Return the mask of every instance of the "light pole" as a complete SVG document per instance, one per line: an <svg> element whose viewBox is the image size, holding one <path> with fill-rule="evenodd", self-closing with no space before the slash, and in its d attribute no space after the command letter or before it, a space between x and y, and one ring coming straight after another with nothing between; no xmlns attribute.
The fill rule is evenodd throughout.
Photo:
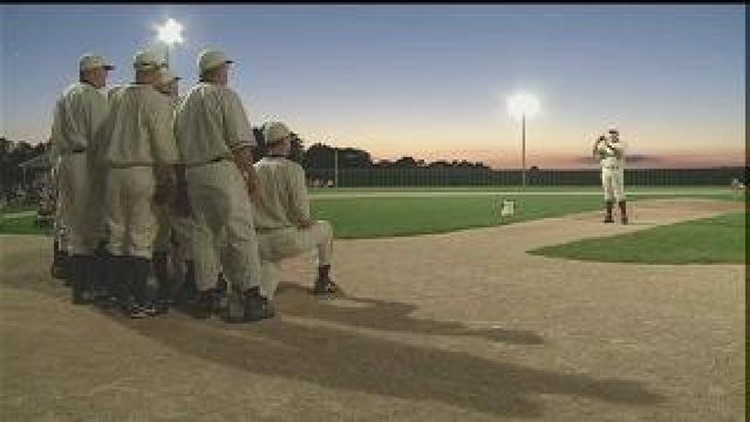
<svg viewBox="0 0 750 422"><path fill-rule="evenodd" d="M335 151L334 156L334 186L338 188L339 184L339 180L338 159L338 149L336 146L334 150Z"/></svg>
<svg viewBox="0 0 750 422"><path fill-rule="evenodd" d="M165 63L167 68L169 68L169 52L170 46L176 43L182 43L183 39L181 34L183 27L180 23L171 18L169 18L163 25L157 26L158 38L161 41L165 43L166 47Z"/></svg>
<svg viewBox="0 0 750 422"><path fill-rule="evenodd" d="M521 119L522 127L522 187L526 187L527 183L526 172L526 136L525 138L526 116L531 117L539 111L539 102L536 97L530 94L522 93L511 96L508 100L508 109L509 113L512 117Z"/></svg>

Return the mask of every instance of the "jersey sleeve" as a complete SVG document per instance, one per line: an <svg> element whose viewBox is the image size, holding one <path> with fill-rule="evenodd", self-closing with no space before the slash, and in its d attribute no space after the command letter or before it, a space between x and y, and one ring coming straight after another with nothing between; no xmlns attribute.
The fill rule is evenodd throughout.
<svg viewBox="0 0 750 422"><path fill-rule="evenodd" d="M306 220L310 218L309 202L309 198L305 181L304 171L296 162L291 173L289 190L290 196L290 204L291 208L290 213L292 218L296 221Z"/></svg>
<svg viewBox="0 0 750 422"><path fill-rule="evenodd" d="M247 115L238 95L233 91L227 90L223 100L223 107L224 133L225 141L228 147L233 150L245 146L254 146L257 144Z"/></svg>

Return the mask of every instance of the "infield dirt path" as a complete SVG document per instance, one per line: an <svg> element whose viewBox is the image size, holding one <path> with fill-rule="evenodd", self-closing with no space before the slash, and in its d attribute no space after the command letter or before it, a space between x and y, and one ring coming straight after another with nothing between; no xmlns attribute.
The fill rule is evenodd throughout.
<svg viewBox="0 0 750 422"><path fill-rule="evenodd" d="M177 311L153 320L131 320L92 308L69 305L69 290L47 275L52 250L49 237L2 236L1 310L2 314L2 420L347 421L484 421L513 420L588 421L744 421L745 412L745 267L741 265L645 265L578 262L527 255L524 251L544 245L620 233L742 209L742 204L702 200L652 200L632 203L632 225L602 225L599 212L447 234L406 238L337 241L334 264L336 280L347 290L347 298L328 301L314 300L308 293L315 272L310 255L286 262L277 302L279 317L250 325L227 325L218 320L196 321Z"/></svg>

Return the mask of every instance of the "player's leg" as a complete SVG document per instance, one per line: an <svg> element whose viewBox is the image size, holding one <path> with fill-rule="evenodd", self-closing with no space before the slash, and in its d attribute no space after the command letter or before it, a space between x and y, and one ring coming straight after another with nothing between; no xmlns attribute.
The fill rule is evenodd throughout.
<svg viewBox="0 0 750 422"><path fill-rule="evenodd" d="M217 201L218 192L212 181L213 164L188 169L186 173L188 197L192 208L191 255L193 259L193 265L187 268L187 272L192 272L192 276L195 283L195 300L191 301L189 312L194 318L204 319L209 317L214 311L214 299L219 271L218 260L218 250L215 240L215 236L220 229L221 217L215 215L220 205Z"/></svg>
<svg viewBox="0 0 750 422"><path fill-rule="evenodd" d="M312 226L304 229L297 230L296 238L297 246L300 250L308 250L313 248L317 250L317 262L318 274L313 289L313 293L317 295L328 295L334 293L340 292L340 288L333 281L330 275L333 252L333 231L332 227L328 221L316 221Z"/></svg>
<svg viewBox="0 0 750 422"><path fill-rule="evenodd" d="M620 169L613 172L613 193L616 200L620 211L621 220L622 224L628 224L629 220L627 212L626 198L624 188L624 169Z"/></svg>
<svg viewBox="0 0 750 422"><path fill-rule="evenodd" d="M153 170L148 167L134 167L127 170L128 185L127 202L128 212L128 221L126 225L126 251L131 258L132 270L130 274L130 280L135 302L131 310L131 317L141 317L144 313L151 316L156 315L156 308L149 295L147 286L152 266L153 247L157 229L157 218L154 211L154 196L156 189L156 182Z"/></svg>
<svg viewBox="0 0 750 422"><path fill-rule="evenodd" d="M611 170L607 169L602 169L601 177L602 179L602 185L604 194L605 208L605 212L604 223L611 223L614 221L612 215L614 195L612 184L612 175Z"/></svg>
<svg viewBox="0 0 750 422"><path fill-rule="evenodd" d="M107 173L105 181L104 204L104 220L109 237L106 247L109 254L111 290L116 299L117 304L124 310L129 304L132 295L127 277L131 262L125 253L125 232L126 212L123 195L126 184L122 176L123 169L110 169Z"/></svg>
<svg viewBox="0 0 750 422"><path fill-rule="evenodd" d="M241 293L243 305L243 316L242 321L248 322L273 317L275 312L271 303L261 292L262 279L261 262L258 246L258 238L254 226L251 203L247 191L247 187L243 178L233 163L227 163L223 167L218 169L217 175L222 175L219 179L224 187L222 191L223 198L218 202L226 205L226 214L223 219L226 237L222 243L221 263L224 274L229 282L231 294ZM239 322L230 315L229 321Z"/></svg>

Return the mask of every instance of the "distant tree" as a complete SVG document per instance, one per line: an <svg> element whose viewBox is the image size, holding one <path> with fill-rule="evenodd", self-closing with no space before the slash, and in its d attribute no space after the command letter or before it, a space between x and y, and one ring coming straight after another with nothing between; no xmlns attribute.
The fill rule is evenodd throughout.
<svg viewBox="0 0 750 422"><path fill-rule="evenodd" d="M333 169L335 165L335 150L331 147L319 142L312 145L305 151L303 165L307 169Z"/></svg>
<svg viewBox="0 0 750 422"><path fill-rule="evenodd" d="M20 166L20 164L37 156L44 153L46 147L44 143L33 145L24 141L13 142L4 137L0 139L0 191L7 196L14 192L16 188L23 183L23 171Z"/></svg>
<svg viewBox="0 0 750 422"><path fill-rule="evenodd" d="M371 168L373 164L370 154L366 151L354 148L343 148L338 151L339 168L353 169L358 168Z"/></svg>

